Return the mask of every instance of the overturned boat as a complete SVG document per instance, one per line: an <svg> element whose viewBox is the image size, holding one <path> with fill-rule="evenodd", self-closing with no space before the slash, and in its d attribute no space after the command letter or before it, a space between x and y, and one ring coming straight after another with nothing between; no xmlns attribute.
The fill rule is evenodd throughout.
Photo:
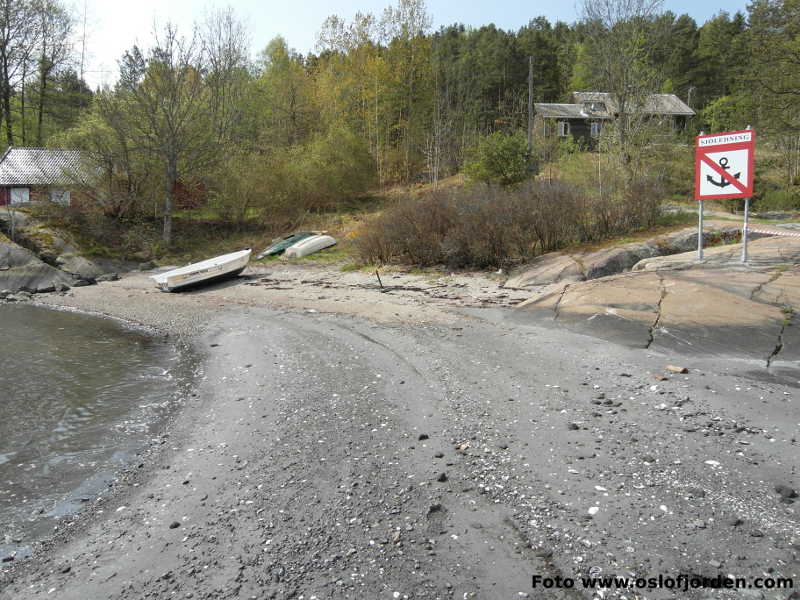
<svg viewBox="0 0 800 600"><path fill-rule="evenodd" d="M162 291L171 292L206 284L239 275L247 265L252 251L248 248L243 250L219 256L185 266L152 276L151 277Z"/></svg>
<svg viewBox="0 0 800 600"><path fill-rule="evenodd" d="M288 236L278 241L265 250L256 257L259 260L271 256L281 254L288 248L294 245L301 240L317 235L310 232L299 232Z"/></svg>
<svg viewBox="0 0 800 600"><path fill-rule="evenodd" d="M336 244L336 240L332 237L327 235L313 235L298 242L287 248L284 253L284 258L301 258L320 251Z"/></svg>

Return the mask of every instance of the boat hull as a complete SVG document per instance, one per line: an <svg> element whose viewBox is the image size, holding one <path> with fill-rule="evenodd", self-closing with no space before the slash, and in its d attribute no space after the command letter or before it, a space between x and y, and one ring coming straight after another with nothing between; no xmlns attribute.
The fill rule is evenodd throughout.
<svg viewBox="0 0 800 600"><path fill-rule="evenodd" d="M304 232L300 232L287 237L266 249L256 257L260 260L269 256L281 254L288 248L305 239L313 236L313 233Z"/></svg>
<svg viewBox="0 0 800 600"><path fill-rule="evenodd" d="M225 255L183 267L164 273L152 276L161 291L170 292L181 291L194 288L237 276L245 269L249 261L251 250L247 250Z"/></svg>
<svg viewBox="0 0 800 600"><path fill-rule="evenodd" d="M246 267L246 265L234 271L223 273L193 282L179 284L165 289L164 287L160 286L163 291L170 292L178 292L187 291L208 285L237 277L243 272Z"/></svg>
<svg viewBox="0 0 800 600"><path fill-rule="evenodd" d="M332 237L327 235L314 235L314 236L306 238L287 248L284 253L284 257L289 258L301 258L320 251L336 244L336 240Z"/></svg>

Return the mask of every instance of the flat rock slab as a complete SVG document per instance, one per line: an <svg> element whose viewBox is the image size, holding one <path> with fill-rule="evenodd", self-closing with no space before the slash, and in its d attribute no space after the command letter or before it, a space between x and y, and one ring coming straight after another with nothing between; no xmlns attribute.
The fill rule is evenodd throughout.
<svg viewBox="0 0 800 600"><path fill-rule="evenodd" d="M517 289L528 289L543 285L557 283L590 280L621 273L631 270L636 265L651 258L686 252L697 246L697 233L695 228L688 228L650 239L597 250L571 253L559 252L548 253L515 271L506 283L505 287ZM709 243L737 239L739 235L739 227L729 226L705 232Z"/></svg>
<svg viewBox="0 0 800 600"><path fill-rule="evenodd" d="M632 347L647 347L671 352L748 358L780 362L800 359L800 332L794 321L794 312L800 310L800 267L779 271L749 271L738 269L697 269L682 271L639 271L583 282L565 284L558 290L532 298L518 306L513 319L533 319L541 323L555 325Z"/></svg>
<svg viewBox="0 0 800 600"><path fill-rule="evenodd" d="M520 289L563 282L581 281L586 279L580 264L569 254L558 252L554 252L540 256L535 259L521 271L509 278L504 287Z"/></svg>
<svg viewBox="0 0 800 600"><path fill-rule="evenodd" d="M592 335L631 347L646 347L649 342L649 330L656 320L661 293L661 282L657 275L637 277L634 285L627 281L632 278L628 273L603 279L566 285L561 292L551 293L541 302L534 300L519 308L545 316L541 311L549 309L550 314L545 317L574 331Z"/></svg>
<svg viewBox="0 0 800 600"><path fill-rule="evenodd" d="M744 267L741 262L741 243L705 248L703 261L697 261L696 251L644 259L633 266L632 271L688 270L693 269L726 268ZM792 265L800 263L800 238L790 237L769 236L751 240L748 244L748 265L752 267L765 266L770 267L783 264Z"/></svg>
<svg viewBox="0 0 800 600"><path fill-rule="evenodd" d="M698 271L663 274L666 292L661 308L661 317L654 333L652 347L668 351L677 351L687 354L720 355L767 359L775 348L783 325L784 315L779 307L751 300L752 293L768 279L769 275L762 273L733 273L717 270L713 271Z"/></svg>

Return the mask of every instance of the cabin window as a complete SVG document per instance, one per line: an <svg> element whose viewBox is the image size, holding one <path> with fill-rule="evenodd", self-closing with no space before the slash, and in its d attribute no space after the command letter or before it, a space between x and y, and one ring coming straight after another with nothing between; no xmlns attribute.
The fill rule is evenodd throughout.
<svg viewBox="0 0 800 600"><path fill-rule="evenodd" d="M590 136L597 139L600 135L602 127L601 123L598 121L592 121L590 124Z"/></svg>
<svg viewBox="0 0 800 600"><path fill-rule="evenodd" d="M29 188L25 187L19 187L17 188L11 188L10 193L10 202L12 205L21 204L26 204L30 202L30 192Z"/></svg>
<svg viewBox="0 0 800 600"><path fill-rule="evenodd" d="M62 189L52 189L50 192L50 199L52 202L66 206L70 206L70 191Z"/></svg>
<svg viewBox="0 0 800 600"><path fill-rule="evenodd" d="M558 135L561 137L567 137L570 133L570 127L568 121L559 121L557 125L558 127Z"/></svg>

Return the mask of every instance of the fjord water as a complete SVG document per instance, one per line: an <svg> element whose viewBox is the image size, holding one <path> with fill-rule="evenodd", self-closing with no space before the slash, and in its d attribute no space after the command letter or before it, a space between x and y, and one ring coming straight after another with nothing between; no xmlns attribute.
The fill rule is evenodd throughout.
<svg viewBox="0 0 800 600"><path fill-rule="evenodd" d="M0 557L12 552L27 553L31 543L49 532L88 502L92 502L119 470L152 439L183 384L181 354L169 344L107 319L25 305L0 305Z"/></svg>

